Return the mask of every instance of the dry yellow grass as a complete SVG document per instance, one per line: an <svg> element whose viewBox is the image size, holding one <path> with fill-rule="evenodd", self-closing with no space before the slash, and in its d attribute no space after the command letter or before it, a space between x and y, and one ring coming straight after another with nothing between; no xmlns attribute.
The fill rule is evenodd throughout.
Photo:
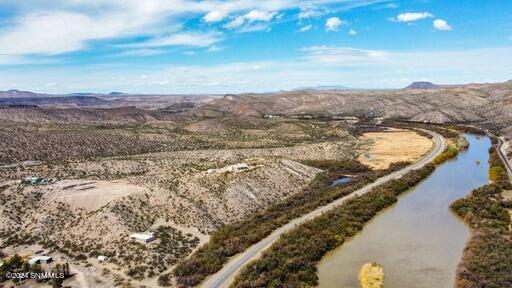
<svg viewBox="0 0 512 288"><path fill-rule="evenodd" d="M376 263L367 263L361 267L359 276L359 280L361 288L383 288L383 283L384 273L382 267Z"/></svg>
<svg viewBox="0 0 512 288"><path fill-rule="evenodd" d="M388 168L390 164L402 161L409 161L413 162L418 160L432 148L433 144L431 140L412 131L394 129L382 132L371 132L363 134L360 140L362 144L358 147L359 159L362 163L367 165L375 169L384 169Z"/></svg>

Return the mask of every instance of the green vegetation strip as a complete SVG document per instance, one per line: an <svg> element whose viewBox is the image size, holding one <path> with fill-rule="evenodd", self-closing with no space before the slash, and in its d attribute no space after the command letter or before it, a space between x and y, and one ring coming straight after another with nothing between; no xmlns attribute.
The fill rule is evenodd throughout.
<svg viewBox="0 0 512 288"><path fill-rule="evenodd" d="M495 288L512 287L512 233L510 229L511 220L506 208L512 208L512 203L508 203L502 198L501 193L504 189L512 189L511 184L508 180L507 176L502 174L498 168L504 168L502 163L494 148L491 148L489 161L490 165L489 176L493 184L484 186L474 190L470 195L453 203L450 208L469 225L472 231L472 235L466 246L462 260L457 273L456 288Z"/></svg>
<svg viewBox="0 0 512 288"><path fill-rule="evenodd" d="M489 151L490 155L489 156L489 162L490 166L489 173L489 180L492 182L497 184L501 186L506 186L506 185L509 181L508 176L505 165L504 164L498 154L494 145Z"/></svg>
<svg viewBox="0 0 512 288"><path fill-rule="evenodd" d="M201 283L206 277L215 273L220 270L230 257L242 252L252 245L263 239L277 229L290 221L359 189L381 177L407 165L409 163L399 163L386 170L370 171L369 168L354 160L345 161L312 161L304 163L327 171L318 175L306 189L276 204L259 213L256 213L242 221L222 227L211 235L210 241L200 248L188 258L178 264L173 271L173 275L164 274L159 277L159 283L164 286L170 283L170 276L175 277L179 287L194 287ZM351 183L330 187L332 181L347 174L356 175Z"/></svg>
<svg viewBox="0 0 512 288"><path fill-rule="evenodd" d="M373 189L368 193L350 200L344 204L308 222L301 225L285 234L267 250L263 254L261 258L250 263L235 280L232 287L311 287L318 284L318 279L316 265L325 254L341 245L348 239L364 228L365 223L372 219L379 212L396 202L400 194L408 190L430 175L435 169L434 164L427 164L422 168L408 172L399 179L392 180Z"/></svg>
<svg viewBox="0 0 512 288"><path fill-rule="evenodd" d="M449 146L444 152L435 157L433 161L431 162L435 165L438 165L444 162L449 159L453 158L458 155L459 151L458 148L457 148L453 146Z"/></svg>

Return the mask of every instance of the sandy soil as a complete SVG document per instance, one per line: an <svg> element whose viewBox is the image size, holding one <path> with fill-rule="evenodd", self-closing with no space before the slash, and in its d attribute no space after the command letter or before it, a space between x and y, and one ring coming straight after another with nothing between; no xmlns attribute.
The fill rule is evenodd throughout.
<svg viewBox="0 0 512 288"><path fill-rule="evenodd" d="M360 144L357 149L359 156L359 160L363 163L375 169L386 169L390 164L401 161L415 161L419 159L432 148L433 142L429 139L414 132L410 131L393 129L382 132L371 132L363 134L360 140Z"/></svg>
<svg viewBox="0 0 512 288"><path fill-rule="evenodd" d="M74 180L62 180L50 185L38 187L35 189L44 190L44 197L53 202L60 201L69 204L71 208L75 209L80 208L90 212L98 209L116 199L119 199L132 194L143 193L148 192L148 190L138 186L120 181L114 181L110 182L106 181ZM27 189L33 189L36 187L28 186Z"/></svg>

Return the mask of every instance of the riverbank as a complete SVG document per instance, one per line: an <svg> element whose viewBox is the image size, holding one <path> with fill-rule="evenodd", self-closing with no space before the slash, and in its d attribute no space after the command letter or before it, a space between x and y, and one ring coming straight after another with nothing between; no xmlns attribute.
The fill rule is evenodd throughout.
<svg viewBox="0 0 512 288"><path fill-rule="evenodd" d="M449 211L448 206L454 201L468 194L471 190L487 183L488 148L492 145L487 137L478 137L474 135L465 135L470 144L467 150L460 151L458 155L438 165L433 174L409 191L401 195L396 205L390 206L369 222L361 232L340 247L327 254L318 264L319 288L358 287L357 275L362 264L375 261L381 265L386 273L383 287L453 288L456 268L462 256L464 247L469 235L469 229ZM477 161L483 162L477 166Z"/></svg>
<svg viewBox="0 0 512 288"><path fill-rule="evenodd" d="M297 227L291 231L282 235L262 256L245 267L235 280L232 287L305 287L318 285L318 277L316 273L316 265L326 253L340 246L348 239L363 229L365 223L374 218L378 213L396 202L399 195L420 182L435 170L435 165L428 164L422 168L410 171L400 178L392 180L375 188L363 195L349 200L341 206L327 212L316 218Z"/></svg>
<svg viewBox="0 0 512 288"><path fill-rule="evenodd" d="M496 149L497 142L494 142L494 147L489 150L489 177L492 184L486 185L472 191L470 195L454 202L450 208L471 228L471 236L466 245L463 256L457 270L456 283L456 288L505 287L512 287L512 245L511 216L507 208L512 208L510 204L503 194L506 190L512 189L511 184Z"/></svg>

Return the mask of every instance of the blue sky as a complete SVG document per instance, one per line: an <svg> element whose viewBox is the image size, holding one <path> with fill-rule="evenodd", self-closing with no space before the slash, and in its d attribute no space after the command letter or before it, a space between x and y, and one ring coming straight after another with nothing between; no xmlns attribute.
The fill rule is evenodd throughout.
<svg viewBox="0 0 512 288"><path fill-rule="evenodd" d="M340 85L358 88L399 88L419 79L440 83L497 82L512 79L512 1L506 0L416 0L404 1L382 0L314 0L310 1L248 0L224 1L160 0L0 0L0 90L15 89L53 93L121 91L135 93L227 93L272 91L323 85Z"/></svg>

